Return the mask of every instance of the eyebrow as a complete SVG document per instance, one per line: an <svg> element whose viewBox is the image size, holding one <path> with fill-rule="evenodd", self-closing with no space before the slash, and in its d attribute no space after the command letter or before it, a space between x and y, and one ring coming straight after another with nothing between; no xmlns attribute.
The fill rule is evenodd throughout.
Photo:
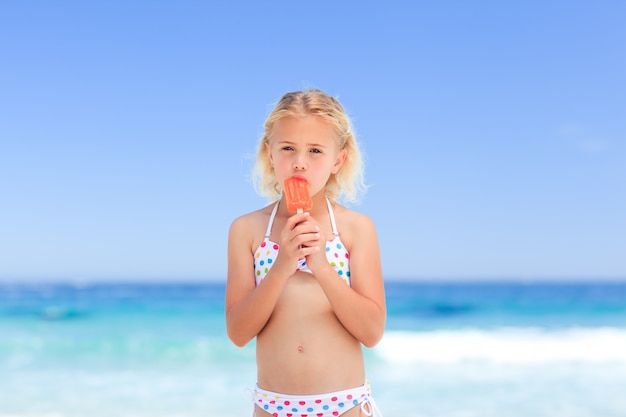
<svg viewBox="0 0 626 417"><path fill-rule="evenodd" d="M322 148L326 148L329 146L318 143L305 143L305 146ZM297 143L288 139L279 139L277 143L280 144L284 144L293 145Z"/></svg>

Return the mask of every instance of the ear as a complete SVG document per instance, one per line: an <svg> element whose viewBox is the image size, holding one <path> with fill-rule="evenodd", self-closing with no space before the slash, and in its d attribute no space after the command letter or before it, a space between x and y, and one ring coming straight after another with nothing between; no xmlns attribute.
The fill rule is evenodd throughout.
<svg viewBox="0 0 626 417"><path fill-rule="evenodd" d="M342 149L337 156L332 168L332 174L337 174L337 173L341 168L347 157L347 151L344 149Z"/></svg>
<svg viewBox="0 0 626 417"><path fill-rule="evenodd" d="M265 141L267 142L264 142L265 147L265 151L268 158L272 167L274 166L274 164L273 160L270 146L269 141Z"/></svg>

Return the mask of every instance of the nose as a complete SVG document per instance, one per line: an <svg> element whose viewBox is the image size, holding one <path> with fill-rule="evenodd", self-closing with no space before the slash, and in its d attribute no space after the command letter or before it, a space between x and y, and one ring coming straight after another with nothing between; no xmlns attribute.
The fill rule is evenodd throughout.
<svg viewBox="0 0 626 417"><path fill-rule="evenodd" d="M293 169L297 171L301 171L306 169L306 160L305 156L301 153L297 153L294 158L292 166L293 166Z"/></svg>

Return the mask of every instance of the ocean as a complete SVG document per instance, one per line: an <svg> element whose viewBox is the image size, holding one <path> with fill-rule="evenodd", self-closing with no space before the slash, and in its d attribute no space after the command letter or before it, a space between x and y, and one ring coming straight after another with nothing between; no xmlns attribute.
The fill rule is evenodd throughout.
<svg viewBox="0 0 626 417"><path fill-rule="evenodd" d="M388 309L387 327L383 340L373 349L364 348L367 372L377 403L385 417L625 417L626 409L626 283L514 283L510 282L436 283L387 282L386 286ZM254 341L242 349L234 346L225 335L224 312L224 288L223 284L146 283L50 284L0 283L0 417L250 417L252 408L243 391L256 383Z"/></svg>

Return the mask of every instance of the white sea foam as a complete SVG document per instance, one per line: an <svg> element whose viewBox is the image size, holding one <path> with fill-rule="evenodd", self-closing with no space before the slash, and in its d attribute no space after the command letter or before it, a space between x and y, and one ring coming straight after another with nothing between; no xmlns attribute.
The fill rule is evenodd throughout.
<svg viewBox="0 0 626 417"><path fill-rule="evenodd" d="M577 328L552 330L529 328L505 328L493 330L472 329L454 330L442 330L418 332L389 331L374 351L378 356L391 363L417 363L421 362L454 363L466 361L481 361L495 363L544 363L567 362L598 363L617 362L626 363L626 328L608 328Z"/></svg>

